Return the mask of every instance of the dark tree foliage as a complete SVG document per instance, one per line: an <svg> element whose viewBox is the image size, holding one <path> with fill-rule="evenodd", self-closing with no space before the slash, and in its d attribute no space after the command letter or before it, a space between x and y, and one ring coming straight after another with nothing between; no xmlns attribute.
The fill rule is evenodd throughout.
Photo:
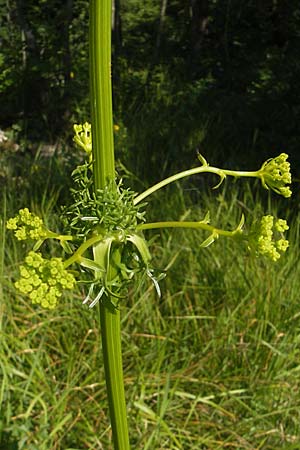
<svg viewBox="0 0 300 450"><path fill-rule="evenodd" d="M0 120L3 128L19 121L23 131L30 138L35 139L46 138L50 139L57 133L61 133L66 121L69 120L73 108L84 96L82 91L87 80L87 42L86 38L88 23L87 1L59 0L16 0L3 2L1 10L1 34L0 63L2 67L2 74L0 86L0 100L2 107L0 113Z"/></svg>
<svg viewBox="0 0 300 450"><path fill-rule="evenodd" d="M145 0L113 0L113 75L115 120L122 132L116 137L117 147L127 165L145 178L159 178L156 174L183 166L194 158L198 149L217 163L225 163L231 167L253 164L258 155L260 160L284 151L292 155L293 160L299 163L300 79L300 6L298 0ZM87 44L88 0L0 0L0 103L0 126L6 128L17 122L32 140L47 136L53 140L64 132L66 124L86 119L88 114L88 48Z"/></svg>

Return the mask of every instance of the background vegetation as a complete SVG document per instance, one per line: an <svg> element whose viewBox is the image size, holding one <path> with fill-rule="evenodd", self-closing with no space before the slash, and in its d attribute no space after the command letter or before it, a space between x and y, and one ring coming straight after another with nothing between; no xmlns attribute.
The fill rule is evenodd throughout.
<svg viewBox="0 0 300 450"><path fill-rule="evenodd" d="M175 171L196 164L196 150L200 149L211 164L235 168L257 169L265 158L284 152L290 154L295 174L294 198L285 202L238 181L212 194L199 177L166 190L163 197L154 196L149 209L153 218L203 217L209 208L213 222L226 228L235 227L242 211L249 216L278 211L279 216L288 216L291 226L289 252L278 264L270 264L250 256L246 250L223 239L207 249L200 250L201 235L197 232L166 231L154 236L154 250L157 266L169 272L162 286L163 297L159 301L150 286L130 296L122 311L125 378L133 449L208 449L296 449L300 447L299 348L299 204L297 197L299 170L299 95L300 7L297 1L175 0L114 0L113 67L116 155L126 167L118 167L127 184L139 189ZM26 249L16 244L5 230L5 220L26 205L55 227L61 204L67 203L71 169L82 158L71 145L72 124L89 119L87 46L88 2L84 0L46 1L0 0L0 128L6 132L0 143L0 337L0 450L56 450L112 449L105 393L105 385L96 312L85 311L81 304L83 294L80 290L51 313L33 307L14 290L13 282ZM213 186L213 179L206 177L209 186Z"/></svg>
<svg viewBox="0 0 300 450"><path fill-rule="evenodd" d="M181 167L193 160L197 148L215 161L235 166L255 161L258 154L263 158L273 156L283 151L291 155L297 165L300 161L298 149L300 112L299 62L300 36L300 9L298 0L263 1L209 0L143 0L114 0L113 39L114 52L112 70L114 85L114 102L115 118L123 138L119 146L120 157L143 179L156 178L156 171L165 172L172 166ZM5 129L13 127L18 131L18 139L55 144L61 138L69 137L72 122L86 120L89 116L87 46L88 0L27 0L0 0L0 19L0 126Z"/></svg>

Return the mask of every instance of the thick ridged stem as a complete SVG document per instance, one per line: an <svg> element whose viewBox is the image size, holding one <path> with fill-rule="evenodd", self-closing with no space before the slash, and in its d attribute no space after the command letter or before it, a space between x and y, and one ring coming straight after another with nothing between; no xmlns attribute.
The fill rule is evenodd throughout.
<svg viewBox="0 0 300 450"><path fill-rule="evenodd" d="M111 0L90 0L90 35L89 39L90 65L90 87L91 109L92 134L93 146L94 170L95 188L102 188L106 185L107 180L115 177L113 133L112 100L111 67L111 11L112 9Z"/></svg>
<svg viewBox="0 0 300 450"><path fill-rule="evenodd" d="M94 172L94 183L95 189L103 189L108 180L115 178L112 106L111 71L111 15L112 7L111 0L90 0L90 34L89 38L90 52L90 81L91 115L93 147ZM130 450L124 387L122 361L120 324L120 311L112 305L107 297L100 302L100 316L102 343L107 391L114 446L114 450ZM94 249L94 258L96 262L102 259L95 242Z"/></svg>

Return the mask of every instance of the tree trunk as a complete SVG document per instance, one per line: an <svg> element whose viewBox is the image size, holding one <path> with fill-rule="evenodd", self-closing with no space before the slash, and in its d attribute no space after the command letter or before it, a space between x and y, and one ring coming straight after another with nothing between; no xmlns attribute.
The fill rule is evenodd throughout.
<svg viewBox="0 0 300 450"><path fill-rule="evenodd" d="M156 40L155 50L154 61L157 61L159 54L161 43L161 39L164 27L165 18L166 14L167 4L167 0L161 0L161 7L159 25Z"/></svg>
<svg viewBox="0 0 300 450"><path fill-rule="evenodd" d="M201 48L203 39L207 33L208 20L209 16L208 11L208 0L191 0L191 17L190 34L191 46L193 54L197 54Z"/></svg>
<svg viewBox="0 0 300 450"><path fill-rule="evenodd" d="M59 35L61 36L62 54L62 73L64 81L63 91L62 96L62 101L63 109L61 112L65 120L69 119L71 113L69 108L71 96L70 87L72 75L72 65L70 47L70 35L69 31L73 15L73 0L66 0L63 8L61 14L58 29Z"/></svg>
<svg viewBox="0 0 300 450"><path fill-rule="evenodd" d="M26 0L17 0L16 3L17 22L20 28L22 44L22 65L23 73L22 80L20 84L21 88L20 104L19 106L22 117L24 121L23 127L27 130L28 122L33 115L37 110L41 114L42 98L45 86L44 87L45 82L38 71L34 71L40 64L40 54L36 38L28 20L26 13Z"/></svg>

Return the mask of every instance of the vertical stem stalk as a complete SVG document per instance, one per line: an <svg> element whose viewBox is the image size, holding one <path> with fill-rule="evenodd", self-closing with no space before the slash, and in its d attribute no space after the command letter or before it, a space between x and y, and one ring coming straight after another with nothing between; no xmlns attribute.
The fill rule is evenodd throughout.
<svg viewBox="0 0 300 450"><path fill-rule="evenodd" d="M90 0L90 34L89 38L90 54L90 81L91 115L93 147L94 173L94 190L103 188L109 180L115 178L112 105L111 70L111 17L112 7L111 0ZM100 316L102 343L109 409L115 450L130 450L125 398L122 361L120 323L120 311L111 304L110 300L106 296L100 304ZM98 253L97 245L94 245L94 258L96 262L100 257Z"/></svg>
<svg viewBox="0 0 300 450"><path fill-rule="evenodd" d="M91 112L93 148L95 189L102 188L106 185L108 178L114 179L115 175L112 107L111 66L111 0L90 0L90 34L89 38L90 84Z"/></svg>

